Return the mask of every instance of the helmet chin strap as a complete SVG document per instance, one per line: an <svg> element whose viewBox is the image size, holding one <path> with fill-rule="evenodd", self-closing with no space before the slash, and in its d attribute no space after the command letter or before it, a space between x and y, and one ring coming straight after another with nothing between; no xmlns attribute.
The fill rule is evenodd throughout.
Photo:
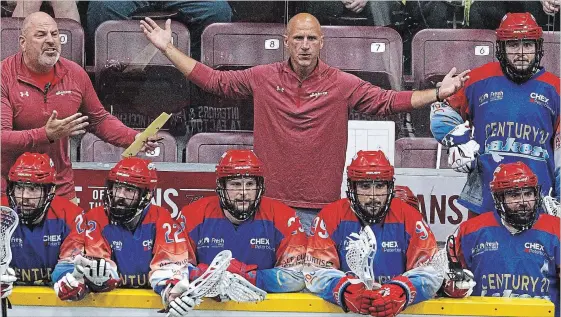
<svg viewBox="0 0 561 317"><path fill-rule="evenodd" d="M234 217L229 210L225 209L223 209L224 214L229 221L235 225L239 225L245 221L246 220L240 220Z"/></svg>

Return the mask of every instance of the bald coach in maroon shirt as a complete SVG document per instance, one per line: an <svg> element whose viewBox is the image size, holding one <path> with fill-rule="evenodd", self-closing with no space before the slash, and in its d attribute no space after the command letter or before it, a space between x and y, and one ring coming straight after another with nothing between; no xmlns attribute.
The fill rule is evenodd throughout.
<svg viewBox="0 0 561 317"><path fill-rule="evenodd" d="M6 188L6 178L9 169L20 155L25 152L47 153L52 159L57 170L56 181L56 195L76 202L72 168L69 152L69 136L83 134L88 130L103 140L117 146L126 147L133 142L138 132L127 127L104 109L97 96L86 72L77 64L60 56L61 44L57 24L47 13L36 12L29 15L23 22L19 42L21 51L5 59L1 64L1 171L2 181L0 190L4 192ZM153 150L157 145L152 137L145 145L145 150Z"/></svg>
<svg viewBox="0 0 561 317"><path fill-rule="evenodd" d="M254 98L254 150L264 163L267 188L265 195L280 200L299 211L304 227L309 228L309 223L317 210L339 198L346 153L348 110L352 109L375 115L387 115L398 112L406 112L432 103L450 96L462 87L469 71L465 71L455 76L455 67L443 80L439 90L409 91L398 92L379 88L350 74L329 66L319 59L320 50L323 46L323 37L318 20L310 14L302 13L292 17L287 26L284 43L290 54L289 61L257 66L239 71L216 71L190 58L174 47L171 41L170 20L166 22L164 30L148 18L141 22L141 28L149 40L192 82L207 91L228 98Z"/></svg>

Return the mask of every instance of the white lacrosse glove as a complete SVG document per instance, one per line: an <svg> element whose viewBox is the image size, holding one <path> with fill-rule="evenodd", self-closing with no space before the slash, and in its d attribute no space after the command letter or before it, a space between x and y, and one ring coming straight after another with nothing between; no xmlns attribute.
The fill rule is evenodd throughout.
<svg viewBox="0 0 561 317"><path fill-rule="evenodd" d="M461 273L458 269L458 272L451 272L445 276L443 290L446 295L453 298L462 298L469 297L472 293L476 283L474 280L474 274L469 270L465 269L461 269Z"/></svg>
<svg viewBox="0 0 561 317"><path fill-rule="evenodd" d="M181 280L173 278L171 279L167 279L157 284L162 285L166 285L165 289L161 293L162 302L165 308L168 309L171 302L182 295L186 291L188 290L189 283L188 279L183 279Z"/></svg>
<svg viewBox="0 0 561 317"><path fill-rule="evenodd" d="M14 269L8 267L5 273L1 276L0 276L1 298L5 298L11 295L13 288L13 283L17 280Z"/></svg>
<svg viewBox="0 0 561 317"><path fill-rule="evenodd" d="M116 269L112 268L109 262L104 259L97 259L89 260L82 257L79 255L76 257L80 257L89 263L83 269L84 276L89 286L93 292L108 292L116 288L120 281L118 278L114 277L114 274L116 274Z"/></svg>
<svg viewBox="0 0 561 317"><path fill-rule="evenodd" d="M451 130L442 140L442 144L449 147L448 163L456 172L468 173L474 169L474 165L480 146L473 138L474 128L470 128L469 121L458 125Z"/></svg>
<svg viewBox="0 0 561 317"><path fill-rule="evenodd" d="M185 294L176 298L170 302L169 306L169 310L166 317L184 317L188 315L188 313L201 303L201 300L196 298L191 295Z"/></svg>
<svg viewBox="0 0 561 317"><path fill-rule="evenodd" d="M211 297L220 296L220 301L225 301L232 300L238 302L259 302L264 300L267 294L266 292L257 287L240 275L226 271L222 277L222 279L216 286L216 288L209 292L205 297Z"/></svg>
<svg viewBox="0 0 561 317"><path fill-rule="evenodd" d="M544 210L547 214L552 215L557 217L561 217L561 205L556 199L551 196L552 191L551 187L547 197L546 196L542 197L542 206Z"/></svg>
<svg viewBox="0 0 561 317"><path fill-rule="evenodd" d="M70 301L78 301L84 298L87 294L88 289L85 284L84 276L83 272L84 268L80 264L75 261L75 265L74 269L72 273L66 273L59 281L54 284L54 290L57 295L61 300Z"/></svg>

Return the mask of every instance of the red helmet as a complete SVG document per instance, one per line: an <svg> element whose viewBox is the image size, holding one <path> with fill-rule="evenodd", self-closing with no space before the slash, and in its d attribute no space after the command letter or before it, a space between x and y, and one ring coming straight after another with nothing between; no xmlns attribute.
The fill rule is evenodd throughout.
<svg viewBox="0 0 561 317"><path fill-rule="evenodd" d="M380 180L393 181L394 173L394 168L381 150L376 151L359 151L347 168L347 174L348 178L354 181L359 180Z"/></svg>
<svg viewBox="0 0 561 317"><path fill-rule="evenodd" d="M491 191L495 202L496 209L502 219L520 232L531 228L537 219L537 209L541 202L540 188L537 177L529 167L520 161L514 163L500 164L494 172L494 177L490 184ZM526 210L513 212L511 208L505 203L505 194L510 191L525 188L533 188L536 199L533 207Z"/></svg>
<svg viewBox="0 0 561 317"><path fill-rule="evenodd" d="M56 173L53 162L47 154L25 152L25 153L18 157L18 158L14 164L10 169L8 177L11 182L28 182L38 184L54 184Z"/></svg>
<svg viewBox="0 0 561 317"><path fill-rule="evenodd" d="M503 18L498 29L496 29L497 42L496 49L496 56L499 61L504 74L516 83L523 83L532 77L536 71L540 69L540 62L543 55L543 41L542 37L543 33L542 29L537 23L531 13L507 13ZM523 70L518 69L508 61L506 49L506 42L513 40L533 40L535 43L535 56L527 69Z"/></svg>
<svg viewBox="0 0 561 317"><path fill-rule="evenodd" d="M107 178L106 191L104 198L104 203L105 210L111 222L121 224L128 224L140 214L150 202L153 192L157 185L157 174L154 164L147 160L135 157L129 157L121 160L111 169ZM115 185L122 187L126 187L132 190L136 190L138 196L128 200L120 197L116 197L114 189Z"/></svg>
<svg viewBox="0 0 561 317"><path fill-rule="evenodd" d="M363 221L367 223L377 223L382 221L388 212L390 204L394 194L394 168L381 150L376 151L359 151L347 168L347 196L356 215ZM374 213L369 211L360 203L357 192L357 183L364 181L386 182L388 190L385 205L380 207L379 211Z"/></svg>
<svg viewBox="0 0 561 317"><path fill-rule="evenodd" d="M395 185L395 197L407 203L413 207L418 210L419 208L419 201L417 197L408 186Z"/></svg>
<svg viewBox="0 0 561 317"><path fill-rule="evenodd" d="M9 199L10 205L18 214L22 224L32 224L38 221L48 209L53 198L54 198L56 173L53 162L47 154L33 153L26 152L18 157L16 161L9 170L7 194ZM26 186L40 185L42 188L42 197L29 199L30 200L37 200L34 207L23 207L24 197L20 197L19 203L16 199L16 185L25 187Z"/></svg>
<svg viewBox="0 0 561 317"><path fill-rule="evenodd" d="M254 215L258 208L265 189L264 182L264 169L263 164L252 150L239 150L235 149L226 151L221 158L216 168L217 180L217 191L222 209L226 211L238 220L245 221ZM229 179L251 177L255 179L256 189L256 195L254 200L251 200L247 208L240 208L236 206L235 199L229 196L228 190L226 188L226 184ZM245 192L250 189L243 189L245 198Z"/></svg>

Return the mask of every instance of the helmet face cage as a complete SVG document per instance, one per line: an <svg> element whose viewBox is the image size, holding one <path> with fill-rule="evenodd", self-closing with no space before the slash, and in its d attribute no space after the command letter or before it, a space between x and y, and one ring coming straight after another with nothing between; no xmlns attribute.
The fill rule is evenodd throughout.
<svg viewBox="0 0 561 317"><path fill-rule="evenodd" d="M540 65L543 54L543 39L523 39L501 40L497 40L496 45L496 56L499 61L504 74L512 81L519 84L527 81L540 69ZM535 44L535 53L533 60L529 61L529 64L527 68L523 70L518 69L509 61L508 57L507 48L508 42L512 42L515 41L519 41L519 44L522 48L522 53L512 53L515 54L524 54L524 42L531 41Z"/></svg>
<svg viewBox="0 0 561 317"><path fill-rule="evenodd" d="M253 175L237 175L233 176L221 177L217 179L217 187L216 191L219 197L221 208L226 211L236 219L241 221L245 221L253 216L259 207L262 196L264 192L264 177ZM256 198L251 202L246 210L241 210L236 206L235 197L230 197L229 191L226 187L227 180L237 179L241 179L243 184L243 179L250 178L256 182ZM247 191L251 190L253 189L248 189L242 188L245 197Z"/></svg>
<svg viewBox="0 0 561 317"><path fill-rule="evenodd" d="M541 203L541 185L535 186L509 189L497 192L493 192L493 197L497 211L502 220L520 232L530 229L534 225L538 218L538 214L537 210ZM505 200L505 196L509 193L520 193L522 198L522 202L527 207L522 210L515 210L515 208L519 207L520 202L516 202L508 205ZM534 205L532 208L528 208L529 201L524 200L524 191L530 188L534 193L535 197L534 201Z"/></svg>
<svg viewBox="0 0 561 317"><path fill-rule="evenodd" d="M382 180L373 180L369 179L365 180L351 180L349 177L347 180L347 191L346 193L349 200L352 208L357 217L367 224L381 223L389 211L390 204L395 194L394 185L394 181ZM388 189L387 191L385 204L380 207L379 211L374 214L369 212L360 202L359 198L359 194L357 192L357 187L358 183L362 183L365 182L372 182L373 187L378 183L385 183Z"/></svg>
<svg viewBox="0 0 561 317"><path fill-rule="evenodd" d="M145 209L150 202L152 192L148 189L143 189L137 186L123 182L108 180L106 183L106 187L105 194L103 198L105 212L111 223L119 225L125 225L129 223ZM115 186L123 187L129 190L136 190L136 195L129 199L115 196ZM127 203L126 200L130 200Z"/></svg>
<svg viewBox="0 0 561 317"><path fill-rule="evenodd" d="M29 182L18 182L8 181L7 190L7 194L9 201L10 208L14 209L18 215L20 222L25 225L31 225L38 221L47 211L55 195L55 184L40 184ZM16 196L16 187L30 188L41 187L41 196L37 198L24 198L23 194L19 197ZM22 203L26 200L36 200L35 208L26 208L18 202L17 197Z"/></svg>

